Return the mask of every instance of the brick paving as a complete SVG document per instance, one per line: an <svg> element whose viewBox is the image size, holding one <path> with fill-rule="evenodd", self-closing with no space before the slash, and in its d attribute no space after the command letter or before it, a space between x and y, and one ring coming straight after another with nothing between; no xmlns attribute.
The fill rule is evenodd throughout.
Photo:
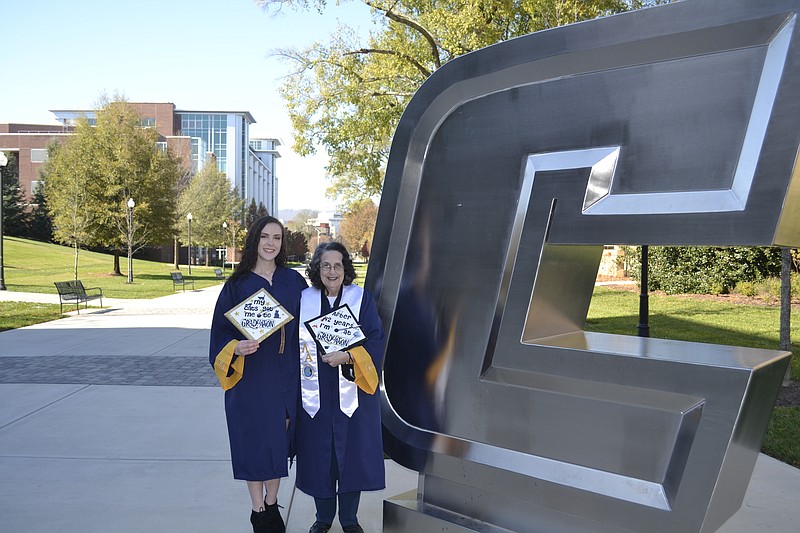
<svg viewBox="0 0 800 533"><path fill-rule="evenodd" d="M205 356L100 355L20 355L0 356L0 384L68 384L113 385L176 386L185 387L218 387L218 381ZM131 316L131 325L137 322L135 316L161 315L174 324L176 319L181 317L210 316L220 287L180 293L152 300L103 300L108 309L88 311L103 316ZM10 293L3 291L0 295L0 299L23 301L44 301L48 298L58 300L56 295ZM87 313L82 311L84 319ZM190 322L197 321L190 317Z"/></svg>
<svg viewBox="0 0 800 533"><path fill-rule="evenodd" d="M0 383L51 384L129 385L207 387L219 386L212 368L206 359L201 357L194 357L106 356L25 356L21 357L0 357Z"/></svg>

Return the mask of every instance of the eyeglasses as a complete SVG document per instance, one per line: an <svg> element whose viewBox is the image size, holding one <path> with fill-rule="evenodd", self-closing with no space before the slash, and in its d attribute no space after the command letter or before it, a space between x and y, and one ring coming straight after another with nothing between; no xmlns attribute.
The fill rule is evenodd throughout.
<svg viewBox="0 0 800 533"><path fill-rule="evenodd" d="M342 272L344 268L342 264L340 263L333 264L333 265L329 263L322 263L320 266L320 270L328 272L332 270L336 272Z"/></svg>

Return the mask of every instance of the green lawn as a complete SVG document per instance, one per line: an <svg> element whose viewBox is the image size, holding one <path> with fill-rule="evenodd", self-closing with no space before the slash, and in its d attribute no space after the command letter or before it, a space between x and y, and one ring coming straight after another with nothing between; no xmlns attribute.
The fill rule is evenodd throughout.
<svg viewBox="0 0 800 533"><path fill-rule="evenodd" d="M364 262L354 262L354 266L357 276L354 282L355 284L363 287L366 276L368 263Z"/></svg>
<svg viewBox="0 0 800 533"><path fill-rule="evenodd" d="M776 407L772 413L767 432L762 443L762 452L772 457L798 468L800 468L800 407Z"/></svg>
<svg viewBox="0 0 800 533"><path fill-rule="evenodd" d="M7 290L14 291L56 294L54 282L74 279L74 250L69 247L10 237L4 237L4 250L5 279ZM86 287L101 287L105 296L113 298L151 298L171 294L174 290L169 272L174 271L172 263L162 263L133 259L134 284L127 284L127 257L120 257L121 276L113 276L113 255L81 250L79 254L78 277ZM195 289L221 283L216 277L212 267L192 266L192 275L188 276L186 264L180 267L184 277L195 280Z"/></svg>
<svg viewBox="0 0 800 533"><path fill-rule="evenodd" d="M0 301L0 332L58 319L63 316L60 312L60 306L56 304L50 304L23 302L12 302Z"/></svg>

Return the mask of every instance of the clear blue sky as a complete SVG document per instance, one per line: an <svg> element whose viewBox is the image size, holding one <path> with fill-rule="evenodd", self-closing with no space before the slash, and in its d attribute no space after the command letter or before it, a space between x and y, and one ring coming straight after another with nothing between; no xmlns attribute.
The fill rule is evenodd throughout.
<svg viewBox="0 0 800 533"><path fill-rule="evenodd" d="M327 209L333 206L325 197L324 157L301 158L291 151L292 132L285 106L276 91L291 65L267 56L271 49L291 46L302 47L327 38L341 22L357 28L363 36L372 28L370 10L357 0L337 7L334 0L324 14L285 9L275 16L264 12L251 0L139 0L124 2L104 0L30 0L5 2L0 12L0 48L2 55L0 82L0 122L56 124L50 109L92 109L102 94L122 93L130 102L172 102L180 109L194 110L249 111L257 121L251 128L251 136L278 137L284 142L278 165L280 209Z"/></svg>

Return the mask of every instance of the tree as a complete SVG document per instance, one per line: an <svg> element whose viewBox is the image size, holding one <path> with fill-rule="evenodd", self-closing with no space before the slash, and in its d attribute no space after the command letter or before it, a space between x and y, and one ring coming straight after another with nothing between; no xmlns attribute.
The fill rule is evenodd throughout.
<svg viewBox="0 0 800 533"><path fill-rule="evenodd" d="M791 278L792 258L791 249L787 247L781 247L781 306L779 324L779 342L781 350L790 351L791 347ZM783 381L783 385L786 386L790 383L791 377L791 364L787 369Z"/></svg>
<svg viewBox="0 0 800 533"><path fill-rule="evenodd" d="M378 209L374 202L370 199L366 199L354 203L351 208L346 214L340 225L340 232L346 245L355 252L360 251L361 247L361 243L371 243L373 238Z"/></svg>
<svg viewBox="0 0 800 533"><path fill-rule="evenodd" d="M173 267L175 270L179 270L179 243L181 232L181 222L180 211L176 217L172 240L173 240ZM190 171L183 171L179 178L176 189L176 194L179 199L181 196L188 187L192 178ZM212 155L213 161L216 161L216 157Z"/></svg>
<svg viewBox="0 0 800 533"><path fill-rule="evenodd" d="M4 235L9 236L24 237L28 234L31 220L24 194L19 184L18 160L15 153L6 152L8 164L0 169L2 176L3 221L2 226Z"/></svg>
<svg viewBox="0 0 800 533"><path fill-rule="evenodd" d="M130 237L134 252L146 244L163 243L172 237L175 220L176 187L182 172L178 159L156 145L158 135L155 129L141 127L141 118L127 102L117 96L114 100L103 99L95 114L95 124L91 126L85 118L78 121L75 134L54 151L45 168L46 199L52 214L57 239L76 244L91 244L110 248L114 253L114 273L120 276L119 255L127 246ZM136 203L131 229L127 203L131 197Z"/></svg>
<svg viewBox="0 0 800 533"><path fill-rule="evenodd" d="M280 90L281 96L285 99L294 131L294 150L301 155L313 154L320 145L331 158L327 171L332 184L327 193L347 206L358 200L379 194L392 137L401 115L413 94L432 73L453 58L492 44L539 30L668 1L664 0L512 0L361 0L376 13L375 26L366 44L361 44L353 29L343 26L325 43L316 43L304 50L288 48L274 50L273 55L287 59L296 66ZM284 6L321 9L327 0L254 0L265 10L279 10Z"/></svg>
<svg viewBox="0 0 800 533"><path fill-rule="evenodd" d="M316 236L316 233L311 222L310 221L317 218L320 213L317 211L305 209L297 212L293 218L287 224L287 228L293 231L302 233L305 237L307 241L310 241L312 236Z"/></svg>
<svg viewBox="0 0 800 533"><path fill-rule="evenodd" d="M285 246L287 255L294 260L303 261L305 260L305 255L308 245L307 237L301 232L292 230L287 228L286 231L286 235Z"/></svg>
<svg viewBox="0 0 800 533"><path fill-rule="evenodd" d="M96 122L91 131L95 140L94 163L100 176L102 193L97 199L101 210L101 219L96 235L99 244L114 250L114 273L120 276L119 255L127 248L129 236L133 237L132 247L134 252L147 244L167 242L172 236L176 214L176 191L178 180L182 173L179 160L168 151L159 149L156 143L159 138L155 128L142 128L142 118L131 105L119 96L110 101L105 100L96 112ZM131 232L127 203L131 197L136 203Z"/></svg>
<svg viewBox="0 0 800 533"><path fill-rule="evenodd" d="M310 254L314 255L313 254L318 246L324 243L330 242L334 239L328 234L317 234L315 231L315 236L311 239L307 241L307 247L306 251Z"/></svg>
<svg viewBox="0 0 800 533"><path fill-rule="evenodd" d="M245 215L244 222L245 228L249 229L252 226L253 222L259 218L258 209L257 205L254 198L252 198L249 204Z"/></svg>
<svg viewBox="0 0 800 533"><path fill-rule="evenodd" d="M45 190L46 200L52 214L53 236L56 241L71 245L74 250L74 279L78 280L79 260L79 253L81 246L91 242L93 238L92 228L97 222L99 217L94 205L94 190L98 182L92 174L93 170L88 159L91 149L91 135L76 135L60 146L54 143L48 147L48 159L45 165L46 185ZM87 120L81 120L77 126L78 131L89 127Z"/></svg>
<svg viewBox="0 0 800 533"><path fill-rule="evenodd" d="M178 210L183 219L190 211L193 215L192 226L193 241L205 247L214 248L231 241L231 232L236 232L236 226L232 223L243 202L237 196L224 173L220 172L216 164L207 163L191 180L187 188L181 193L178 203ZM228 229L223 228L223 223L228 224Z"/></svg>
<svg viewBox="0 0 800 533"><path fill-rule="evenodd" d="M53 230L44 190L46 183L42 180L39 185L33 193L33 197L31 205L31 217L28 237L35 240L45 242L51 242L53 237Z"/></svg>

